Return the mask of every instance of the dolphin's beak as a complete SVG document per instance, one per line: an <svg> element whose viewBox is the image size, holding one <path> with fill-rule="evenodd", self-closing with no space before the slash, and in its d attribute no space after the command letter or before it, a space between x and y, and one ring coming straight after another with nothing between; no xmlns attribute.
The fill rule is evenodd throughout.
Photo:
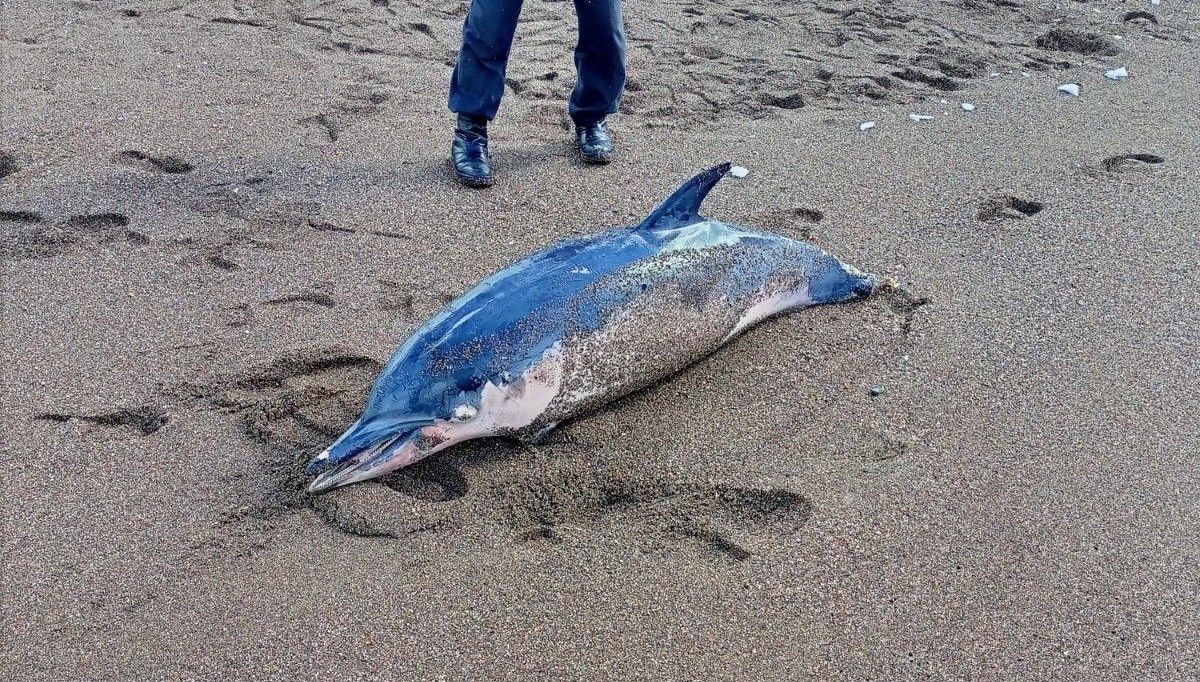
<svg viewBox="0 0 1200 682"><path fill-rule="evenodd" d="M317 476L308 486L307 491L311 494L320 494L341 486L364 480L371 477L368 470L360 466L355 461L350 460L334 467Z"/></svg>
<svg viewBox="0 0 1200 682"><path fill-rule="evenodd" d="M362 451L349 459L325 468L309 485L307 489L310 494L317 494L329 491L335 488L371 479L403 467L419 458L415 441L419 434L419 430L403 432L382 441ZM326 451L313 460L309 467L310 472L329 459Z"/></svg>

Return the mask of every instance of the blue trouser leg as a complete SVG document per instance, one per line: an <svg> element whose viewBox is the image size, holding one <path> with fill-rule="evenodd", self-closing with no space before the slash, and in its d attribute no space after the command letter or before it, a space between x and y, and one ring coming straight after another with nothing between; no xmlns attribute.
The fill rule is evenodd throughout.
<svg viewBox="0 0 1200 682"><path fill-rule="evenodd" d="M579 23L579 38L574 56L578 80L570 98L569 109L570 116L577 124L586 125L600 121L608 114L617 112L625 82L625 39L621 15L620 0L574 0Z"/></svg>
<svg viewBox="0 0 1200 682"><path fill-rule="evenodd" d="M473 0L464 23L462 47L450 83L449 107L453 112L491 119L495 118L505 86L504 76L523 0ZM619 0L575 0L579 26L579 38L575 52L577 83L570 100L569 111L572 118L579 124L593 123L617 111L625 81L625 42Z"/></svg>
<svg viewBox="0 0 1200 682"><path fill-rule="evenodd" d="M449 101L451 111L492 120L496 115L505 86L505 72L523 0L473 0L464 23L462 48L451 78Z"/></svg>

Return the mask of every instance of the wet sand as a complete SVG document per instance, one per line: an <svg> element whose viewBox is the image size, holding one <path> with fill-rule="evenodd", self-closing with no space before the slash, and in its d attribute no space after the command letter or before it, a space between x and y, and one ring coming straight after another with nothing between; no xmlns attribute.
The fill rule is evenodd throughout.
<svg viewBox="0 0 1200 682"><path fill-rule="evenodd" d="M1200 667L1200 501L1200 304L1195 275L1200 219L1200 13L1191 2L817 2L628 3L630 86L614 124L620 155L610 167L586 168L573 157L564 109L573 81L574 18L569 3L529 0L515 47L505 102L492 130L498 184L483 193L456 186L445 158L451 119L443 100L466 3L350 0L240 3L6 2L0 22L5 97L0 105L0 254L3 270L3 654L3 679L357 679L1186 680ZM562 237L638 221L693 172L728 159L751 170L747 178L723 180L705 205L708 216L810 239L860 267L897 277L902 293L770 320L674 379L561 429L549 443L530 447L502 441L463 445L389 478L310 499L300 465L352 422L379 367L410 331L483 276ZM1122 65L1130 78L1108 81L1103 72ZM1078 82L1079 98L1055 89Z"/></svg>

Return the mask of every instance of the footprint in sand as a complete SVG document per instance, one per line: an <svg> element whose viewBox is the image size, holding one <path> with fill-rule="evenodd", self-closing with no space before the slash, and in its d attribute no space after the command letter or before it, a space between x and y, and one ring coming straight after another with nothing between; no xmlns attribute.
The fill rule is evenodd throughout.
<svg viewBox="0 0 1200 682"><path fill-rule="evenodd" d="M1143 26L1157 25L1159 23L1155 15L1149 12L1140 10L1126 12L1123 16L1123 21L1131 24Z"/></svg>
<svg viewBox="0 0 1200 682"><path fill-rule="evenodd" d="M15 155L5 151L0 151L0 180L19 171L20 166Z"/></svg>
<svg viewBox="0 0 1200 682"><path fill-rule="evenodd" d="M146 234L127 228L130 222L126 215L114 212L77 215L56 223L47 222L40 213L28 211L2 211L0 215L0 221L15 224L15 229L8 233L0 246L0 258L10 259L39 258L58 255L98 246L123 243L141 246L149 243L152 239Z"/></svg>
<svg viewBox="0 0 1200 682"><path fill-rule="evenodd" d="M435 40L438 38L429 24L422 22L411 22L405 25L410 30L428 37Z"/></svg>
<svg viewBox="0 0 1200 682"><path fill-rule="evenodd" d="M802 95L797 92L792 92L788 93L760 93L756 100L762 105L783 109L797 109L805 106L805 101Z"/></svg>
<svg viewBox="0 0 1200 682"><path fill-rule="evenodd" d="M168 421L168 415L163 408L151 405L147 405L134 408L122 408L109 413L90 415L71 413L45 413L37 415L33 419L45 421L64 422L75 420L87 422L107 427L123 427L131 429L145 435L153 434L163 427Z"/></svg>
<svg viewBox="0 0 1200 682"><path fill-rule="evenodd" d="M354 228L337 225L329 222L310 217L306 219L307 223L313 230L323 232L348 233L352 234L357 232Z"/></svg>
<svg viewBox="0 0 1200 682"><path fill-rule="evenodd" d="M168 174L184 174L194 171L194 166L181 158L170 156L152 156L136 150L127 150L119 153L116 157L116 161L122 164L160 172Z"/></svg>
<svg viewBox="0 0 1200 682"><path fill-rule="evenodd" d="M129 220L125 215L117 213L101 213L99 214L90 214L73 216L67 219L66 225L70 227L88 230L102 230L110 228L128 226Z"/></svg>
<svg viewBox="0 0 1200 682"><path fill-rule="evenodd" d="M1145 170L1149 167L1165 163L1165 158L1156 155L1145 153L1132 153L1107 157L1101 162L1107 173L1122 173Z"/></svg>
<svg viewBox="0 0 1200 682"><path fill-rule="evenodd" d="M210 19L212 23L262 28L268 27L271 25L262 20L252 18L220 16Z"/></svg>
<svg viewBox="0 0 1200 682"><path fill-rule="evenodd" d="M41 214L37 212L20 210L6 210L0 212L0 221L18 223L39 223L43 222L43 218Z"/></svg>
<svg viewBox="0 0 1200 682"><path fill-rule="evenodd" d="M940 72L946 76L952 78L975 79L984 77L988 72L988 57L962 47L951 48L936 46L927 46L920 49L921 54L911 60L913 65L919 67Z"/></svg>
<svg viewBox="0 0 1200 682"><path fill-rule="evenodd" d="M955 91L963 89L964 86L959 82L953 79L943 75L935 75L911 68L908 68L900 71L893 72L892 76L904 81L922 84L932 87L940 91Z"/></svg>
<svg viewBox="0 0 1200 682"><path fill-rule="evenodd" d="M204 261L210 265L218 269L228 271L232 271L240 269L241 265L235 261L220 253L211 253L204 257Z"/></svg>
<svg viewBox="0 0 1200 682"><path fill-rule="evenodd" d="M1046 50L1068 52L1084 55L1114 56L1120 53L1120 48L1109 38L1096 33L1065 27L1058 27L1051 30L1035 39L1034 43L1038 47Z"/></svg>
<svg viewBox="0 0 1200 682"><path fill-rule="evenodd" d="M1003 195L990 198L982 203L978 208L977 218L982 221L991 222L1023 219L1038 214L1045 208L1043 204L1036 201L1023 199L1010 195Z"/></svg>
<svg viewBox="0 0 1200 682"><path fill-rule="evenodd" d="M517 540L557 539L580 531L591 532L613 525L624 528L626 538L637 537L634 547L647 551L707 551L717 558L741 561L750 557L766 545L795 533L808 521L812 505L803 496L781 489L764 489L676 482L633 474L618 468L609 470L578 467L558 451L539 464L536 471L491 487L481 497L484 504L462 505L459 510L475 522L501 525Z"/></svg>

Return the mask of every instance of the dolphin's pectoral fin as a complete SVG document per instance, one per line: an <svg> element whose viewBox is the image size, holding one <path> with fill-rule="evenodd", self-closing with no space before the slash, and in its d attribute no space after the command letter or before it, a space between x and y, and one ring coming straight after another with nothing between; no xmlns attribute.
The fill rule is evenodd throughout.
<svg viewBox="0 0 1200 682"><path fill-rule="evenodd" d="M635 229L639 231L669 229L687 225L700 220L699 209L704 199L710 191L731 168L731 164L727 162L702 172L688 181L672 194Z"/></svg>

